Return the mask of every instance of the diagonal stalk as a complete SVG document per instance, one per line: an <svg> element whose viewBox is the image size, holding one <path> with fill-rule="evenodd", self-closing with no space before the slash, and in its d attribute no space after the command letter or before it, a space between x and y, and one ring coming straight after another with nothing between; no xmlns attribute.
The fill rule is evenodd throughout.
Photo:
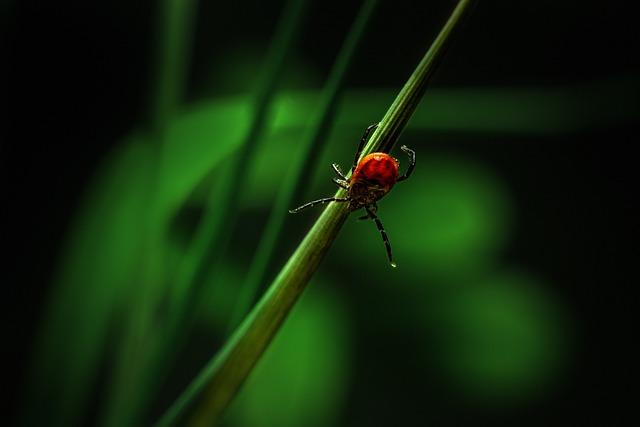
<svg viewBox="0 0 640 427"><path fill-rule="evenodd" d="M229 333L233 332L249 310L254 301L257 293L264 281L267 269L271 264L276 247L284 225L288 210L295 200L299 198L306 187L305 176L313 176L321 147L328 134L335 115L337 105L340 98L350 63L356 51L365 29L377 5L377 0L366 0L363 5L346 38L335 61L323 90L317 114L302 145L303 151L300 161L296 163L278 193L276 201L252 261L250 269L240 290L229 324Z"/></svg>
<svg viewBox="0 0 640 427"><path fill-rule="evenodd" d="M208 364L159 422L159 426L175 425L183 416L183 412L197 399L201 397L203 404L202 421L211 424L218 419L263 353L316 270L345 221L349 213L347 204L329 204L259 302L212 361ZM473 0L460 0L440 33L394 101L363 151L362 156L374 151L390 151L417 106L455 28L459 26L461 19L470 8ZM336 197L344 196L344 190L338 190Z"/></svg>

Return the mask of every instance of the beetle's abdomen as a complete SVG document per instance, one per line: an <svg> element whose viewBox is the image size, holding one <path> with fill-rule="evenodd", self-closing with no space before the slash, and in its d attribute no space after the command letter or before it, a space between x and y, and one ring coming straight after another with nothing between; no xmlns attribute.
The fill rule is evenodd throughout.
<svg viewBox="0 0 640 427"><path fill-rule="evenodd" d="M351 178L352 183L359 181L365 181L379 185L387 191L391 189L397 180L399 167L397 161L392 157L385 153L371 153L363 158L358 164Z"/></svg>

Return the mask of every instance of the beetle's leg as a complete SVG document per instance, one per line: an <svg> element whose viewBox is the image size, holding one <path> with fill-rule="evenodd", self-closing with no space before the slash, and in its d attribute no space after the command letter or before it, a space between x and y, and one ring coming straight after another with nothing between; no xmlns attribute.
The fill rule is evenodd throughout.
<svg viewBox="0 0 640 427"><path fill-rule="evenodd" d="M369 205L369 208L374 214L377 213L377 204L373 203L375 204ZM372 219L372 217L370 217L368 213L367 214L357 218L357 220L365 220Z"/></svg>
<svg viewBox="0 0 640 427"><path fill-rule="evenodd" d="M348 198L340 198L330 197L328 198L324 198L309 202L296 208L288 211L291 213L297 213L301 211L312 207L321 204L323 204L334 201L335 202L348 202L351 200Z"/></svg>
<svg viewBox="0 0 640 427"><path fill-rule="evenodd" d="M369 136L372 131L373 130L378 127L378 123L373 123L367 127L362 137L355 155L354 162L352 168L352 172L354 171L357 165L361 152L369 138Z"/></svg>
<svg viewBox="0 0 640 427"><path fill-rule="evenodd" d="M397 266L393 259L392 255L391 246L385 230L381 222L374 212L368 207L365 207L369 217L374 220L379 231L380 232L385 245L388 258L389 262L392 267L396 267Z"/></svg>
<svg viewBox="0 0 640 427"><path fill-rule="evenodd" d="M347 179L345 175L342 171L339 165L335 163L333 163L332 166L333 169L340 179L344 181L347 181Z"/></svg>
<svg viewBox="0 0 640 427"><path fill-rule="evenodd" d="M415 155L415 151L409 148L405 145L403 145L402 147L401 145L401 150L405 152L409 157L410 161L409 165L406 171L402 176L398 178L396 182L402 181L408 178L411 174L412 173L416 163Z"/></svg>
<svg viewBox="0 0 640 427"><path fill-rule="evenodd" d="M340 187L346 190L348 190L349 189L347 181L340 179L334 177L333 179L332 177L333 182L337 184Z"/></svg>
<svg viewBox="0 0 640 427"><path fill-rule="evenodd" d="M339 165L333 162L332 167L335 172L339 177L340 178L332 178L333 182L337 184L340 187L346 190L348 190L348 181L346 177L342 171L341 170Z"/></svg>

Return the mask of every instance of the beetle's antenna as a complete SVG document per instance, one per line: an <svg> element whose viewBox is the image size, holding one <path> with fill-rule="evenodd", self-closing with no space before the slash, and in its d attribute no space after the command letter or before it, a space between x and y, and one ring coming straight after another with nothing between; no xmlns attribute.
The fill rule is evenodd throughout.
<svg viewBox="0 0 640 427"><path fill-rule="evenodd" d="M301 211L312 207L320 204L324 204L330 202L348 202L352 199L348 198L342 198L331 197L327 198L324 198L309 202L296 208L288 211L291 213L297 213Z"/></svg>
<svg viewBox="0 0 640 427"><path fill-rule="evenodd" d="M379 232L380 232L385 245L389 262L392 267L397 267L397 264L393 260L391 246L388 237L384 228L381 222L374 212L368 207L365 207L369 217L375 221L377 227Z"/></svg>

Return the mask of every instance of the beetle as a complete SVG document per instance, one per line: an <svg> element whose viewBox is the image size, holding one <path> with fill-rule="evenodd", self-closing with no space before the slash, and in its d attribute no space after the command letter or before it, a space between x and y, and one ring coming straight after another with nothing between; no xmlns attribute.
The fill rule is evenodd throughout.
<svg viewBox="0 0 640 427"><path fill-rule="evenodd" d="M381 152L370 153L358 161L362 150L369 138L370 133L379 125L375 123L367 127L360 141L351 170L351 175L348 179L336 163L331 165L338 177L333 179L334 183L348 192L347 197L328 197L309 202L289 211L291 213L296 213L314 206L331 202L349 202L349 212L364 208L367 214L357 219L362 220L370 219L374 221L384 242L389 262L392 267L397 266L393 259L391 247L386 231L377 215L377 202L389 192L397 182L405 181L412 173L416 163L414 151L403 145L400 149L408 155L410 162L406 171L403 175L399 176L399 162L387 153Z"/></svg>

